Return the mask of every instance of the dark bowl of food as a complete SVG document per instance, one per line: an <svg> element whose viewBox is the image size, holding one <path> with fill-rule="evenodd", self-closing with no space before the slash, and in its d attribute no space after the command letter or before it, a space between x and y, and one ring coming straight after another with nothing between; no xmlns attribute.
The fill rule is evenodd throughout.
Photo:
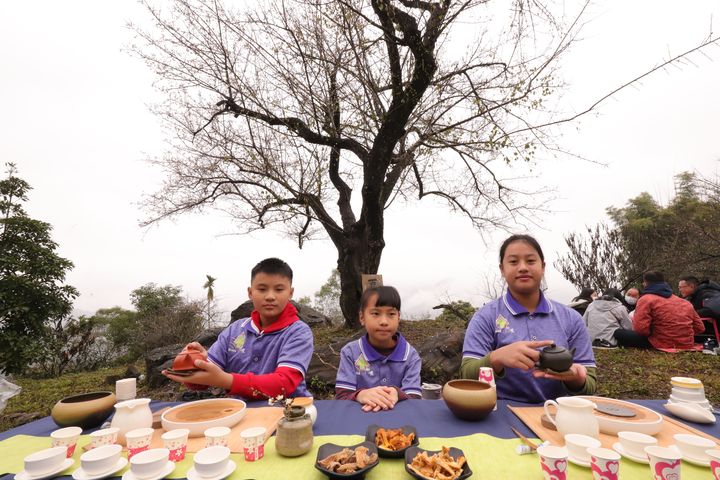
<svg viewBox="0 0 720 480"><path fill-rule="evenodd" d="M374 424L369 426L366 435L366 441L374 443L377 447L379 456L385 458L403 458L406 449L413 445L418 445L419 441L416 428L409 425L405 425L395 429L387 428Z"/></svg>
<svg viewBox="0 0 720 480"><path fill-rule="evenodd" d="M379 464L378 452L374 443L366 441L355 445L344 446L328 443L321 445L318 450L315 467L332 480L360 479L364 477L367 472Z"/></svg>
<svg viewBox="0 0 720 480"><path fill-rule="evenodd" d="M438 478L453 480L462 480L470 477L473 473L468 464L463 451L457 448L443 446L441 451L436 451L426 450L415 446L411 446L405 452L405 469L410 475L419 480L424 480Z"/></svg>

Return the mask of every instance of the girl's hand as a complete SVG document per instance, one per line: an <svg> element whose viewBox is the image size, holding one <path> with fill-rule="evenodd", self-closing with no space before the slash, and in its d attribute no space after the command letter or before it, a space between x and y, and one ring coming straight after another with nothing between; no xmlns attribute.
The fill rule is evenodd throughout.
<svg viewBox="0 0 720 480"><path fill-rule="evenodd" d="M372 411L376 412L382 410L387 410L392 409L398 400L398 394L396 389L392 387L384 387L381 386L363 390L357 395L356 400L363 405L362 410L367 412Z"/></svg>
<svg viewBox="0 0 720 480"><path fill-rule="evenodd" d="M230 390L232 386L233 378L231 374L224 371L217 365L211 362L201 360L197 360L194 365L201 370L188 376L179 376L173 375L164 370L162 373L168 378L179 383L190 383L199 385L203 385L219 387Z"/></svg>
<svg viewBox="0 0 720 480"><path fill-rule="evenodd" d="M490 362L496 374L501 373L504 368L516 368L527 371L534 368L540 357L540 353L537 349L553 344L553 340L544 340L540 341L518 341L495 350L490 353Z"/></svg>
<svg viewBox="0 0 720 480"><path fill-rule="evenodd" d="M533 376L537 378L544 378L562 381L572 390L580 390L585 384L587 373L586 367L580 364L573 364L569 370L573 374L556 375L538 370L533 372Z"/></svg>

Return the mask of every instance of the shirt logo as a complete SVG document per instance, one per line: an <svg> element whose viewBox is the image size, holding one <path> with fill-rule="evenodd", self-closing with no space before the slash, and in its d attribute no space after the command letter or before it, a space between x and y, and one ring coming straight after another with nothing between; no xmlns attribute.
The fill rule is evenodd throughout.
<svg viewBox="0 0 720 480"><path fill-rule="evenodd" d="M373 376L374 372L372 371L370 363L366 360L362 353L355 361L354 363L357 374L363 374L367 373L369 376Z"/></svg>
<svg viewBox="0 0 720 480"><path fill-rule="evenodd" d="M239 351L244 353L244 345L246 340L246 336L245 332L243 332L237 336L232 343L230 349L229 347L229 351L234 352L235 352Z"/></svg>
<svg viewBox="0 0 720 480"><path fill-rule="evenodd" d="M514 329L510 327L510 322L506 318L499 314L495 322L495 333L514 333Z"/></svg>

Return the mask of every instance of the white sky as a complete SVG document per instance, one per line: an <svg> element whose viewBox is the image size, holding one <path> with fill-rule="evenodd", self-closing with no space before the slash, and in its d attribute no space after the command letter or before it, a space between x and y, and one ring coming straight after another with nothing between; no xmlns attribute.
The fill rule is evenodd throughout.
<svg viewBox="0 0 720 480"><path fill-rule="evenodd" d="M103 2L91 1L0 2L0 161L17 163L20 175L33 186L26 208L32 217L51 223L60 254L76 264L66 280L82 292L74 307L83 314L114 305L130 307L129 292L147 282L180 285L190 297L202 297L205 273L217 277L216 297L227 312L245 300L250 268L263 257L278 256L288 261L295 271L296 297L313 294L327 278L336 261L336 251L328 241L313 242L299 251L294 241L266 231L247 236L221 235L235 230L231 222L219 214L188 216L144 230L139 227L142 194L156 191L162 176L143 160L163 150L165 140L158 123L145 105L154 100L153 79L145 66L122 50L132 36L124 24L144 17L138 3L127 1ZM690 57L692 64L666 69L623 92L565 132L558 142L568 150L605 165L541 155L535 168L537 185L556 187L558 199L552 206L554 212L538 219L543 228L532 230L545 249L550 297L566 302L577 293L552 267L552 261L564 252L563 235L605 219L605 207L621 205L644 190L665 202L673 193L673 175L688 169L714 176L720 157L720 46ZM720 18L719 1L613 0L595 4L582 38L565 60L564 74L570 88L563 100L572 109L582 108L620 84L672 56L696 45L711 32L713 18ZM386 243L380 273L402 293L405 317L421 317L446 298L466 299L480 306L485 276L496 274L498 246L507 233L486 233L486 243L466 220L431 205L416 204L413 208L389 211L386 221Z"/></svg>

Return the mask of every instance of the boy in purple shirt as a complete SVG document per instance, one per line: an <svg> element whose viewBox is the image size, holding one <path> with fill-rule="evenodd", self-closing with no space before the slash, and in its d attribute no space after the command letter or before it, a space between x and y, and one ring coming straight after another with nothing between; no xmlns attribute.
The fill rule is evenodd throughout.
<svg viewBox="0 0 720 480"><path fill-rule="evenodd" d="M421 359L414 348L397 332L401 303L399 294L395 288L385 286L367 289L362 295L361 302L360 322L368 332L361 338L349 343L342 348L336 383L336 399L355 400L362 404L363 411L375 411L392 409L397 402L404 399L421 397L420 382Z"/></svg>
<svg viewBox="0 0 720 480"><path fill-rule="evenodd" d="M508 285L506 293L500 298L488 303L475 313L468 326L463 347L463 359L460 373L463 378L477 379L479 367L492 367L495 373L498 398L534 403L567 395L592 395L596 389L596 366L587 330L579 313L563 305L545 298L540 289L545 267L544 256L538 242L530 235L514 235L505 240L500 251L500 270ZM565 375L557 375L534 369L539 359L539 349L553 343L568 349L575 348L574 363Z"/></svg>
<svg viewBox="0 0 720 480"><path fill-rule="evenodd" d="M225 388L231 394L253 399L283 396L309 396L304 379L313 351L313 337L310 328L299 319L296 308L289 302L293 294L292 281L292 271L286 263L276 258L269 258L262 261L253 268L248 293L254 307L251 317L237 320L221 332L217 340L207 351L197 342L191 343L184 348L204 353L207 361L197 360L194 365L200 370L187 377L179 377L163 371L168 378L178 382L187 383L190 388L206 388L210 385Z"/></svg>

